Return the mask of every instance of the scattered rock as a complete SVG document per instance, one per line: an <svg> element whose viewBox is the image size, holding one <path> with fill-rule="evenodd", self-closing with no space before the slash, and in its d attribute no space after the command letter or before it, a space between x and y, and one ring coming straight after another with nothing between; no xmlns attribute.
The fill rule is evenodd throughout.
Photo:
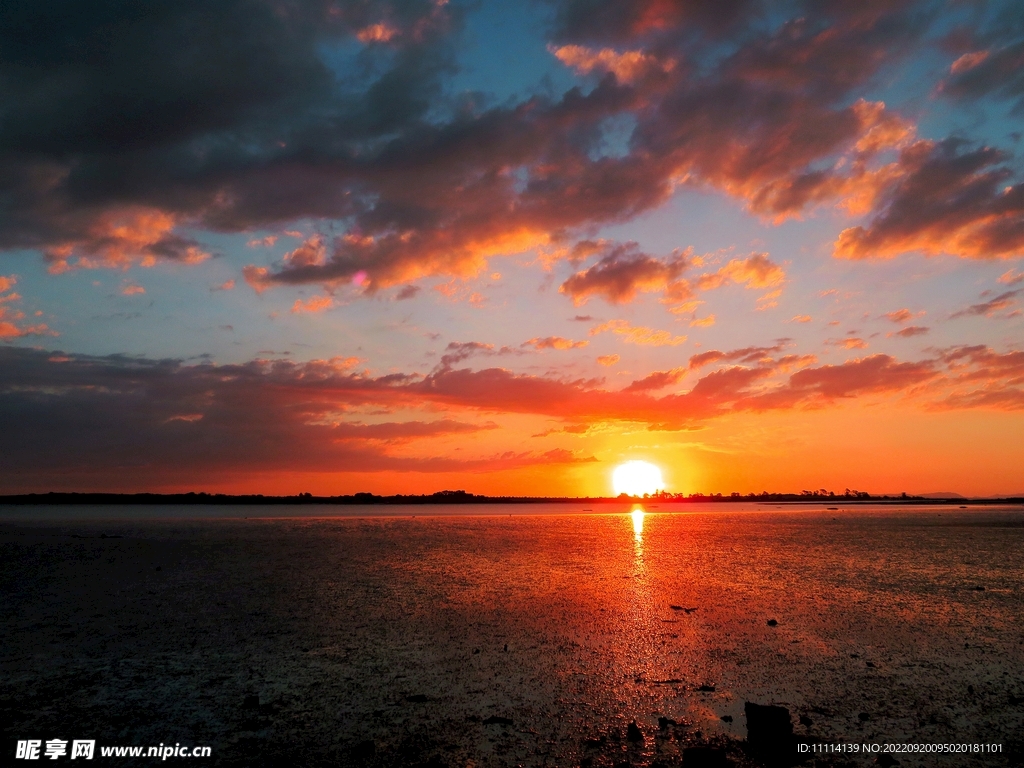
<svg viewBox="0 0 1024 768"><path fill-rule="evenodd" d="M720 719L724 722L728 723L732 723L734 718L730 715L723 715Z"/></svg>
<svg viewBox="0 0 1024 768"><path fill-rule="evenodd" d="M659 730L667 730L668 726L673 724L673 726L677 724L675 720L670 718L664 717L659 717L658 720Z"/></svg>
<svg viewBox="0 0 1024 768"><path fill-rule="evenodd" d="M813 721L809 717L805 715L800 715L799 720L800 724L806 727L809 727L813 725Z"/></svg>
<svg viewBox="0 0 1024 768"><path fill-rule="evenodd" d="M891 768L900 764L893 756L887 753L882 753L875 758L875 763L883 768Z"/></svg>
<svg viewBox="0 0 1024 768"><path fill-rule="evenodd" d="M865 722L869 720L871 718L870 717L869 713L863 712L858 713L858 717L861 722Z"/></svg>
<svg viewBox="0 0 1024 768"><path fill-rule="evenodd" d="M635 720L630 722L627 728L627 732L626 736L627 740L636 743L644 742L644 736Z"/></svg>
<svg viewBox="0 0 1024 768"><path fill-rule="evenodd" d="M866 663L866 667L871 668L875 668L876 666L873 662L869 661L867 662Z"/></svg>
<svg viewBox="0 0 1024 768"><path fill-rule="evenodd" d="M479 654L480 652L480 650L478 649L474 649L472 652L473 655Z"/></svg>
<svg viewBox="0 0 1024 768"><path fill-rule="evenodd" d="M507 642L504 646L503 651L507 653L508 651L508 646Z"/></svg>
<svg viewBox="0 0 1024 768"><path fill-rule="evenodd" d="M702 684L696 690L699 692L715 692L716 688L714 685Z"/></svg>
<svg viewBox="0 0 1024 768"><path fill-rule="evenodd" d="M603 746L606 742L606 738L603 736L597 739L593 738L587 739L583 741L583 747L589 749L598 749Z"/></svg>
<svg viewBox="0 0 1024 768"><path fill-rule="evenodd" d="M853 653L851 653L850 656L851 659L858 659L860 658L859 654Z"/></svg>
<svg viewBox="0 0 1024 768"><path fill-rule="evenodd" d="M251 694L245 696L243 702L243 709L250 710L254 710L259 709L260 703L259 695Z"/></svg>
<svg viewBox="0 0 1024 768"><path fill-rule="evenodd" d="M1024 696L1017 697L1013 694L1009 694L1009 704L1012 706L1016 706L1024 704Z"/></svg>
<svg viewBox="0 0 1024 768"><path fill-rule="evenodd" d="M674 605L670 604L670 609L677 611L683 610L683 606L679 605Z"/></svg>
<svg viewBox="0 0 1024 768"><path fill-rule="evenodd" d="M422 703L430 701L429 697L423 694L414 694L405 697L405 701L412 703Z"/></svg>
<svg viewBox="0 0 1024 768"><path fill-rule="evenodd" d="M682 754L682 768L726 768L728 764L726 750L710 747L697 746L685 748Z"/></svg>
<svg viewBox="0 0 1024 768"><path fill-rule="evenodd" d="M974 591L985 591L986 587L979 585L974 587Z"/></svg>
<svg viewBox="0 0 1024 768"><path fill-rule="evenodd" d="M501 716L496 716L492 715L481 721L485 725L497 724L506 725L513 725L513 719Z"/></svg>
<svg viewBox="0 0 1024 768"><path fill-rule="evenodd" d="M768 626L773 627L777 626L778 624L777 620L773 619L770 619L766 622Z"/></svg>
<svg viewBox="0 0 1024 768"><path fill-rule="evenodd" d="M968 685L967 689L968 693L968 694L972 695L975 693L973 685Z"/></svg>
<svg viewBox="0 0 1024 768"><path fill-rule="evenodd" d="M788 708L745 702L744 709L747 722L747 742L750 752L765 764L771 766L784 766L793 764L796 757L796 742Z"/></svg>

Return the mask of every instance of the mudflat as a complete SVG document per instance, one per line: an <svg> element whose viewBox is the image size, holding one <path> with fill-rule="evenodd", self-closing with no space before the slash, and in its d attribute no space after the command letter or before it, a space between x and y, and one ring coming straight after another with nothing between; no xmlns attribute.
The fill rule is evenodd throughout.
<svg viewBox="0 0 1024 768"><path fill-rule="evenodd" d="M209 745L208 765L529 766L679 765L686 747L718 747L737 765L758 764L745 750L747 702L787 707L797 736L809 744L1000 744L994 753L898 754L899 765L1002 766L1020 764L1024 729L1024 509L677 509L661 505L637 514L566 514L566 508L446 515L445 508L393 510L390 517L280 517L281 510L219 510L217 518L189 519L197 510L159 510L160 520L93 509L90 519L36 511L0 514L0 713L6 754L22 739L93 739L104 745ZM873 765L877 754L809 753L807 765Z"/></svg>

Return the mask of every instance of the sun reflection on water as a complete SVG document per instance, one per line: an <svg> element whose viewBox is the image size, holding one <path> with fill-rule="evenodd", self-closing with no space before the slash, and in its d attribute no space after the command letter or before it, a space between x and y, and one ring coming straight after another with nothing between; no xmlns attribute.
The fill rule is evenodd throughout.
<svg viewBox="0 0 1024 768"><path fill-rule="evenodd" d="M633 526L635 542L638 548L642 545L642 539L645 511L641 505L634 505L631 515Z"/></svg>

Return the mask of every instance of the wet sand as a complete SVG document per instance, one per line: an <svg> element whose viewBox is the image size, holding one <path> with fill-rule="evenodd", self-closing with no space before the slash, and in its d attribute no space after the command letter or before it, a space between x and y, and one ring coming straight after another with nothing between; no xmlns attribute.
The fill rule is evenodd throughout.
<svg viewBox="0 0 1024 768"><path fill-rule="evenodd" d="M5 609L0 638L0 712L6 753L18 738L95 738L99 744L181 744L213 746L212 765L255 766L287 760L291 765L468 766L679 765L683 747L709 743L725 748L736 765L756 765L743 752L745 701L788 707L797 733L826 742L1002 743L1002 755L899 756L900 765L1007 766L1024 761L1024 510L1015 509L716 509L678 514L661 504L644 515L640 532L629 514L495 514L425 515L379 518L262 518L251 508L237 509L238 518L61 520L59 512L0 511L0 598ZM807 765L872 765L873 754L812 758ZM640 727L642 742L626 739L632 721Z"/></svg>

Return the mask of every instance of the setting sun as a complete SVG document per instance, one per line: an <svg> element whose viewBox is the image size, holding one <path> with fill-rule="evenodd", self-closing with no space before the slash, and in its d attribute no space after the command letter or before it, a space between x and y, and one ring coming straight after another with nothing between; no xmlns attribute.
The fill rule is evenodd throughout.
<svg viewBox="0 0 1024 768"><path fill-rule="evenodd" d="M625 493L631 496L640 496L644 494L651 494L663 489L664 486L660 469L649 462L634 460L620 465L614 470L612 478L614 492L618 494Z"/></svg>

